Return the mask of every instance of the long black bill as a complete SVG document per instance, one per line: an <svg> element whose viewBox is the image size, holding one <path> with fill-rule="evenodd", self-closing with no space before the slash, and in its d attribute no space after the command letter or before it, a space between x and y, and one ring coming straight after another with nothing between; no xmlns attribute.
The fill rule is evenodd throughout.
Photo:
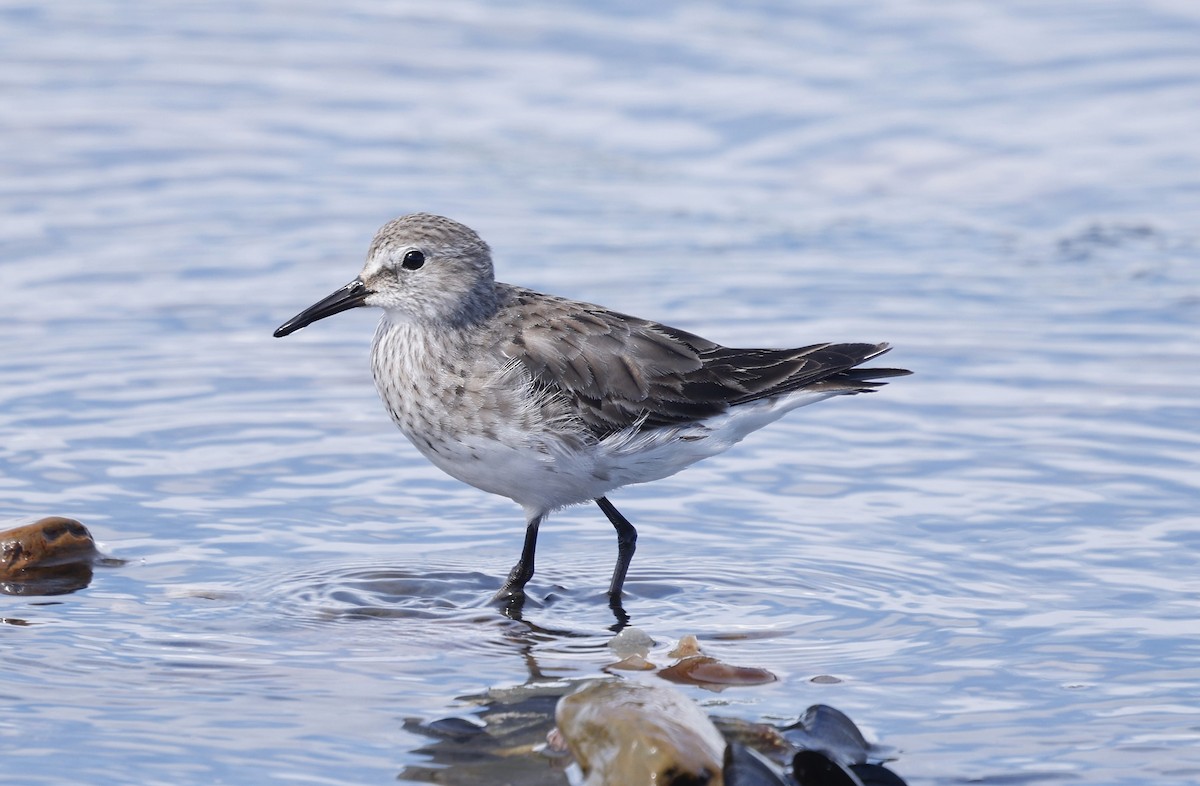
<svg viewBox="0 0 1200 786"><path fill-rule="evenodd" d="M373 293L360 279L356 278L348 284L301 312L275 330L274 337L284 337L314 322L341 312L364 305L364 299Z"/></svg>

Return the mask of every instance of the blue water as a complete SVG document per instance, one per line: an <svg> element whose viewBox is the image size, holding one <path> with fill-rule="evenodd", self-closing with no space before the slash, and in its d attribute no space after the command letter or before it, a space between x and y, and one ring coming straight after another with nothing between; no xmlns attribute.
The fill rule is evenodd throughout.
<svg viewBox="0 0 1200 786"><path fill-rule="evenodd" d="M2 598L4 668L0 672L0 782L19 784L386 784L426 763L423 738L404 723L472 712L465 696L602 673L613 618L602 597L615 552L612 530L595 507L564 510L545 526L524 623L505 618L485 602L520 552L522 516L514 504L458 484L427 465L388 422L366 366L374 314L345 313L280 342L270 336L277 324L355 276L375 227L404 211L442 212L475 227L493 246L500 278L644 315L735 345L796 345L825 340L890 340L889 361L917 372L877 393L802 409L725 454L675 477L612 496L642 533L624 604L632 622L666 647L688 633L721 659L773 670L776 684L690 694L718 715L785 720L817 701L839 707L899 756L892 768L914 783L1194 783L1200 780L1200 382L1200 7L1180 2L708 4L73 2L0 4L0 516L15 523L50 514L80 518L125 567L99 569L90 586L70 596Z"/></svg>

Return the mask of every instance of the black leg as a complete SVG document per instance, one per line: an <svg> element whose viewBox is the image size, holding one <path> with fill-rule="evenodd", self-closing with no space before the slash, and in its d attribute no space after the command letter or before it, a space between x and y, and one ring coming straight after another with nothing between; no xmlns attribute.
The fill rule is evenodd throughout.
<svg viewBox="0 0 1200 786"><path fill-rule="evenodd" d="M618 543L618 558L614 570L609 590L610 599L619 601L629 565L636 549L637 533L635 528L604 496L595 500L598 505L617 531Z"/></svg>
<svg viewBox="0 0 1200 786"><path fill-rule="evenodd" d="M511 571L503 586L494 596L493 600L507 600L524 595L524 587L534 574L534 568L536 545L539 526L545 515L536 515L528 521L523 549L520 558Z"/></svg>

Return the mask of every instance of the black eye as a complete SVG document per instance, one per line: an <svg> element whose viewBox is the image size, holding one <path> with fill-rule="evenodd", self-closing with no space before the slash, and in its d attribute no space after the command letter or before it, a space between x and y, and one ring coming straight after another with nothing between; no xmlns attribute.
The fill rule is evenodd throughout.
<svg viewBox="0 0 1200 786"><path fill-rule="evenodd" d="M413 249L407 252L404 257L402 263L402 267L408 270L415 270L421 268L425 262L425 255L421 251Z"/></svg>

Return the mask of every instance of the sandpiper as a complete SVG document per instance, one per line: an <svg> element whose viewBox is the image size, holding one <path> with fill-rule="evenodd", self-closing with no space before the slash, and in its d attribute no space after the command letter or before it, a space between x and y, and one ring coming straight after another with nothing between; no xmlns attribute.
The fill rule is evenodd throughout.
<svg viewBox="0 0 1200 786"><path fill-rule="evenodd" d="M373 341L372 366L376 387L392 419L417 450L446 473L477 488L512 499L525 509L526 532L522 554L495 598L521 598L533 572L538 527L551 511L594 499L617 531L618 557L609 588L610 599L618 604L638 533L605 496L622 486L665 478L702 459L716 455L795 408L839 395L869 392L884 384L879 379L908 374L909 370L858 367L889 350L887 343L823 343L792 349L731 349L677 328L496 281L489 246L470 228L444 217L417 212L388 222L376 233L360 276L281 325L273 334L279 338L326 317L358 306L375 306L384 310Z"/></svg>

